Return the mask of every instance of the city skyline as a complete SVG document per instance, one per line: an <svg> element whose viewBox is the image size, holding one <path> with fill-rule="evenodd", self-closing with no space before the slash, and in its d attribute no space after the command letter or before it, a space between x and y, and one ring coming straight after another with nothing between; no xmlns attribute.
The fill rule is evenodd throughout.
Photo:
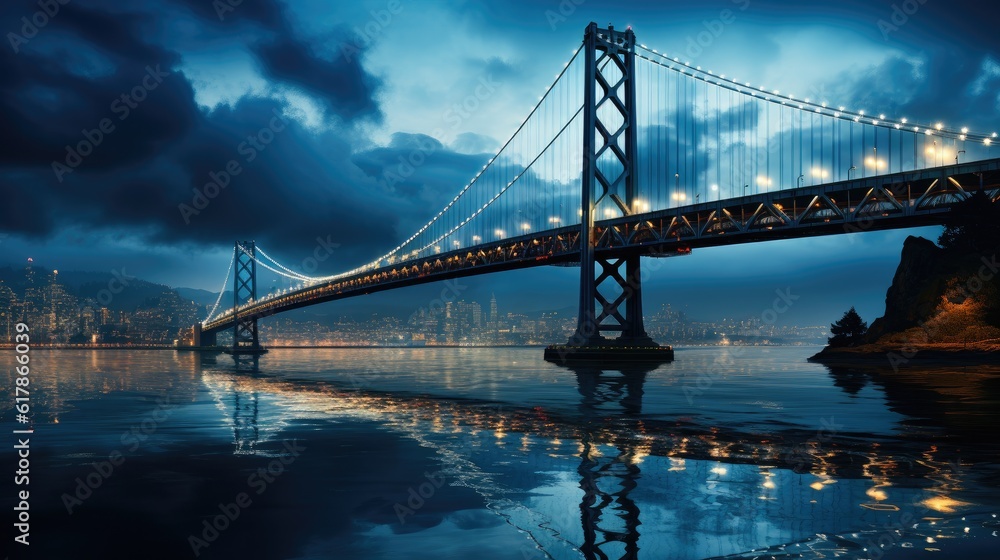
<svg viewBox="0 0 1000 560"><path fill-rule="evenodd" d="M48 271L32 263L24 268L22 281L8 283L10 275L0 275L0 343L13 343L18 321L34 325L37 340L48 343L113 345L130 344L189 344L190 326L211 304L187 299L175 290L132 277L74 286L61 283L59 270ZM571 335L576 325L575 309L567 308L529 312L503 307L492 292L488 301L467 300L460 295L436 300L407 314L319 315L307 312L272 318L261 323L262 342L279 346L299 345L318 346L401 346L472 345L479 346L542 345ZM668 303L647 311L647 327L651 335L683 344L752 344L821 343L827 334L828 326L776 324L778 316L691 318ZM128 291L142 290L138 297Z"/></svg>

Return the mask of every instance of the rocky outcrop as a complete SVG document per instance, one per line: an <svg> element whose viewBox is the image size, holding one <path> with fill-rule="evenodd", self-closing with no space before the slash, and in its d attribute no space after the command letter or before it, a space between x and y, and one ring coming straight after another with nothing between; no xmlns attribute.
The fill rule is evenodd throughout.
<svg viewBox="0 0 1000 560"><path fill-rule="evenodd" d="M945 290L947 279L951 277L951 266L944 257L944 250L925 238L910 236L904 241L900 262L886 296L885 315L873 321L869 329L868 341L873 342L888 334L902 332L917 326L933 316Z"/></svg>
<svg viewBox="0 0 1000 560"><path fill-rule="evenodd" d="M976 343L1000 338L1000 292L997 285L1000 279L995 253L987 255L940 248L927 239L910 236L905 241L900 263L886 297L886 314L872 323L867 338L868 343L886 343L906 341L920 343Z"/></svg>
<svg viewBox="0 0 1000 560"><path fill-rule="evenodd" d="M905 240L899 265L886 295L885 315L873 321L862 345L849 348L827 348L812 358L818 361L861 360L868 354L875 356L895 353L912 356L922 352L928 356L942 354L947 357L963 351L982 354L993 352L1000 346L1000 269L995 251L988 254L971 250L944 249L924 238L910 236Z"/></svg>

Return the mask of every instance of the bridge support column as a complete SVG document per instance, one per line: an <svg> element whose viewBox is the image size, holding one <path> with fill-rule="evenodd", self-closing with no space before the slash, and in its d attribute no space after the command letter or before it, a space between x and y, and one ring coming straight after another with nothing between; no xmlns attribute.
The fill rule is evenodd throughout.
<svg viewBox="0 0 1000 560"><path fill-rule="evenodd" d="M637 151L635 60L635 36L630 27L618 32L612 27L601 29L594 22L586 28L584 39L585 71L580 255L581 267L580 302L577 330L566 345L555 345L546 349L545 359L556 362L585 361L664 361L673 359L672 348L658 346L646 333L642 322L640 259L638 254L624 255L598 254L597 231L594 225L595 207L607 198L624 215L630 214L637 200L637 178L634 161ZM601 290L602 285L611 286L616 295L608 297ZM619 338L606 339L603 332L619 331Z"/></svg>
<svg viewBox="0 0 1000 560"><path fill-rule="evenodd" d="M196 348L207 347L213 347L217 345L216 332L204 333L201 323L192 326L192 346Z"/></svg>
<svg viewBox="0 0 1000 560"><path fill-rule="evenodd" d="M238 307L256 299L256 274L255 241L244 241L235 243L234 306L235 319L233 348L229 351L235 357L239 355L258 355L267 352L259 343L257 317L253 315L241 316Z"/></svg>

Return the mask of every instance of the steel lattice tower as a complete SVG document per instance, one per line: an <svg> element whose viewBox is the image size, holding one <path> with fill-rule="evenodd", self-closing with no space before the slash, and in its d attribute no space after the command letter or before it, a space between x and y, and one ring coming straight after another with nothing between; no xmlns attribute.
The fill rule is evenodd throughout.
<svg viewBox="0 0 1000 560"><path fill-rule="evenodd" d="M254 241L244 241L235 243L234 304L235 321L234 332L233 353L262 353L263 350L259 343L257 317L253 315L249 316L240 316L239 307L249 302L256 300L256 247Z"/></svg>
<svg viewBox="0 0 1000 560"><path fill-rule="evenodd" d="M607 197L626 215L630 215L636 201L637 185L636 162L637 148L635 59L635 36L632 30L617 31L612 27L600 29L592 22L585 31L585 84L582 193L581 270L580 306L577 330L569 346L590 346L608 344L602 333L612 331L621 332L615 343L631 346L657 347L644 330L641 304L640 257L638 253L610 258L597 257L595 253L594 207ZM613 283L618 295L609 301L598 289L603 283ZM596 271L595 263L600 265L600 272Z"/></svg>

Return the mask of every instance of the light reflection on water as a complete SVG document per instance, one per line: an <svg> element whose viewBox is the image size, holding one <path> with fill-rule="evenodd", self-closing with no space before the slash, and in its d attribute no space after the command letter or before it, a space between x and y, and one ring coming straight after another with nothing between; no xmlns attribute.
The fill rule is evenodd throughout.
<svg viewBox="0 0 1000 560"><path fill-rule="evenodd" d="M52 443L77 450L87 438L100 449L114 448L115 421L92 412L93 401L113 401L126 425L146 412L134 396L167 394L179 409L158 445L178 444L191 437L228 441L234 455L267 455L292 427L374 422L384 430L416 442L437 457L449 485L475 490L486 508L524 537L515 558L698 558L729 555L805 557L898 557L924 550L963 551L967 543L995 545L998 455L993 430L1000 369L905 371L895 376L818 366L804 362L811 349L762 349L720 357L720 349L678 350L676 361L653 370L568 370L543 363L539 349L376 349L271 351L255 369L234 367L230 358L166 352L38 353L38 394ZM442 539L463 538L428 520L426 532L437 536L422 545L386 516L358 517L351 536L372 557L394 557L417 546L440 547ZM412 522L429 514L416 510Z"/></svg>

